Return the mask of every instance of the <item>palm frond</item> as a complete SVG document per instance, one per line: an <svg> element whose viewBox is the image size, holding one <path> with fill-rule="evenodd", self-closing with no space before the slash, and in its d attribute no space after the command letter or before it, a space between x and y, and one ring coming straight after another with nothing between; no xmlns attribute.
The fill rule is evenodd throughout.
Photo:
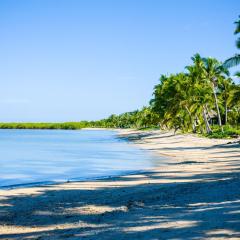
<svg viewBox="0 0 240 240"><path fill-rule="evenodd" d="M229 68L236 66L240 64L240 54L236 54L236 55L226 60L223 65L224 67Z"/></svg>
<svg viewBox="0 0 240 240"><path fill-rule="evenodd" d="M236 46L239 50L240 48L240 38L238 38L236 42Z"/></svg>
<svg viewBox="0 0 240 240"><path fill-rule="evenodd" d="M236 30L235 28L234 34L236 34L240 33L240 19L238 21L234 22L236 25ZM240 14L239 17L240 18Z"/></svg>
<svg viewBox="0 0 240 240"><path fill-rule="evenodd" d="M234 76L239 77L240 79L240 72L239 71L235 73Z"/></svg>

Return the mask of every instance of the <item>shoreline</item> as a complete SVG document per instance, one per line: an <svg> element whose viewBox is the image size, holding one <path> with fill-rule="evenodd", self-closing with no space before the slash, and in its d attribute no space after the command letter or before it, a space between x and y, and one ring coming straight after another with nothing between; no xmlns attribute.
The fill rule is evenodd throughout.
<svg viewBox="0 0 240 240"><path fill-rule="evenodd" d="M82 179L79 178L56 182L52 181L44 182L35 182L31 183L17 184L4 186L0 186L0 193L2 189L3 190L11 190L20 189L25 188L23 189L29 188L40 187L44 188L45 187L49 187L53 185L58 185L72 183L91 182L97 181L100 180L104 180L117 178L124 177L132 175L141 174L143 174L148 171L153 171L154 168L149 168L147 169L132 171L129 170L129 172L127 171L114 175L105 176L84 178Z"/></svg>
<svg viewBox="0 0 240 240"><path fill-rule="evenodd" d="M120 170L114 174L92 177L81 177L67 178L66 180L56 181L46 180L35 182L30 182L15 184L0 186L0 190L11 190L23 188L40 187L47 187L53 185L59 185L67 183L82 182L91 181L93 182L97 180L102 180L115 178L122 177L130 175L143 173L154 169L154 167L147 167L137 170ZM126 142L129 144L137 145L134 142L129 139L121 137L121 133L122 131L126 132L124 130L117 128L118 129L110 128L82 128L84 129L72 130L68 130L71 131L110 131L115 133L116 134L115 138L117 138ZM140 151L148 152L148 155L156 155L147 150L136 147L142 150ZM47 129L27 129L30 130L38 130L36 131L49 130ZM57 129L52 131L67 131L65 130ZM162 163L162 165L163 165L167 163ZM19 129L22 130L27 130L25 129ZM9 129L12 130L16 130L14 129ZM166 159L162 159L163 161ZM159 156L158 153L157 156Z"/></svg>
<svg viewBox="0 0 240 240"><path fill-rule="evenodd" d="M240 182L239 178L240 170L240 144L227 144L230 140L200 138L189 134L185 135L180 134L174 135L170 132L163 133L157 130L152 131L118 130L119 135L128 139L141 148L150 151L154 154L161 154L169 157L168 165L159 167L138 173L97 180L63 183L46 186L38 186L5 190L0 189L0 239L78 239L84 237L84 239L154 239L171 239L175 238L182 239L240 239Z"/></svg>

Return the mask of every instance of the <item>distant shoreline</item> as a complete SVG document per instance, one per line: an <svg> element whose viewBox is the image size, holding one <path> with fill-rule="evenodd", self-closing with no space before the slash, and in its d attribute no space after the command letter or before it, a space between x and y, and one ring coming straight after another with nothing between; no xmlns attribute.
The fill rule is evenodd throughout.
<svg viewBox="0 0 240 240"><path fill-rule="evenodd" d="M45 130L43 129L51 130L55 130L59 129L64 130L78 130L83 128L84 126L85 128L85 124L81 122L72 122L54 123L44 123L38 122L40 123L0 123L0 129L32 129L32 130L36 129L40 129Z"/></svg>
<svg viewBox="0 0 240 240"><path fill-rule="evenodd" d="M110 128L105 127L91 126L91 123L90 123L86 121L82 121L78 122L58 122L54 123L48 122L44 123L40 122L32 122L34 123L29 122L17 123L19 122L4 123L0 123L0 129L14 129L43 130L79 130L83 129L90 130L111 130L120 129L118 128L114 128L108 127Z"/></svg>

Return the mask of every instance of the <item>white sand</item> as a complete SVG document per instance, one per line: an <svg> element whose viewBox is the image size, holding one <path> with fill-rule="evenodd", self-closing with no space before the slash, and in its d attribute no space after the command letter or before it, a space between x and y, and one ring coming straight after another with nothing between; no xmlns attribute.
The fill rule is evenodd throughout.
<svg viewBox="0 0 240 240"><path fill-rule="evenodd" d="M0 190L0 239L129 239L149 239L153 240L160 239L240 239L240 183L239 179L240 165L240 144L226 144L231 140L214 140L188 135L176 135L154 131L146 132L123 130L119 133L124 137L135 139L135 143L140 147L151 151L155 154L162 154L169 157L168 166L156 168L143 174L139 174L109 179L94 181L68 183L56 185L8 190Z"/></svg>

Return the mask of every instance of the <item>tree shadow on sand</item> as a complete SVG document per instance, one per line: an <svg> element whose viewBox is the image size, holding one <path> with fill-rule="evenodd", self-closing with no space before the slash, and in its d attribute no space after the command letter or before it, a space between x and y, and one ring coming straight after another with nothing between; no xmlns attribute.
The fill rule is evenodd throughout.
<svg viewBox="0 0 240 240"><path fill-rule="evenodd" d="M0 202L0 225L24 227L31 230L20 233L1 234L0 239L126 239L192 239L213 238L217 239L235 237L240 239L240 191L239 172L232 172L201 174L201 176L182 177L180 182L175 182L174 172L169 172L167 176L161 176L161 173L148 172L140 176L121 177L109 180L100 180L94 182L112 182L110 187L100 187L90 190L73 186L69 189L54 190L54 186L48 186L46 190L41 190L38 195L20 195L3 198ZM167 183L156 183L127 186L119 185L118 182L142 180L140 178L152 180L163 178L171 180Z"/></svg>

